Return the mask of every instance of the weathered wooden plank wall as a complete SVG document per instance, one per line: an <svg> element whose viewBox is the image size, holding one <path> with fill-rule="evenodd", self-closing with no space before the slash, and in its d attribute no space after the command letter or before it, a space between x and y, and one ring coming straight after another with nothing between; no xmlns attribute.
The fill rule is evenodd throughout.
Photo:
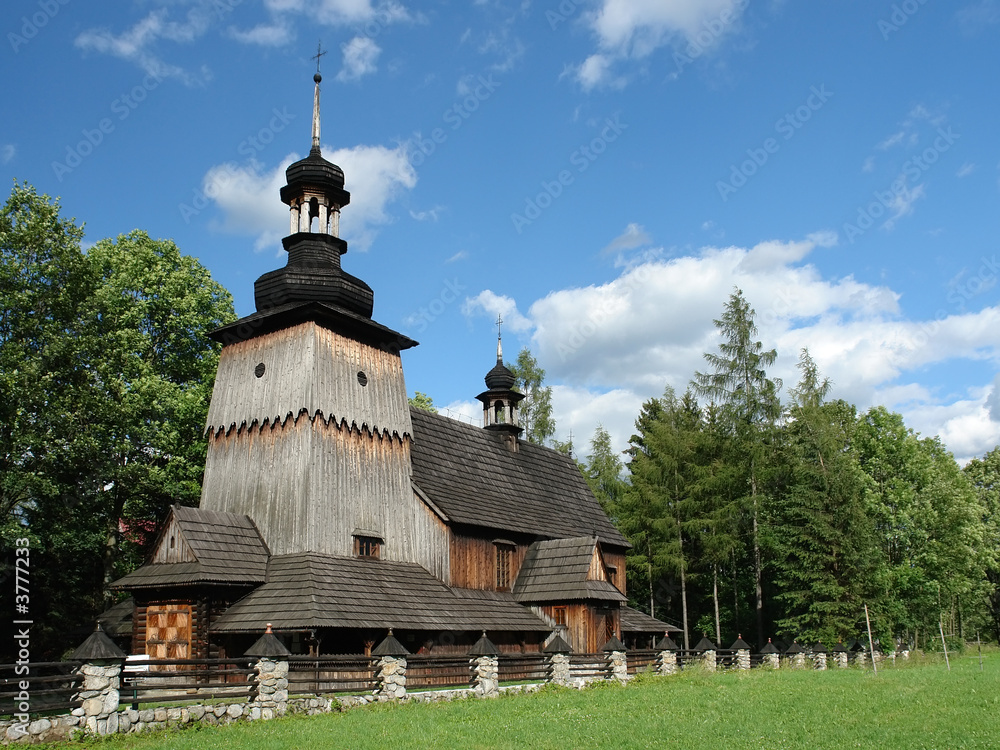
<svg viewBox="0 0 1000 750"><path fill-rule="evenodd" d="M340 421L346 418L348 425L389 434L410 435L412 430L400 356L341 335L310 321L291 328L227 346L222 351L206 425L206 431L228 430L255 423L282 421L303 411L310 415L322 414ZM358 372L366 375L366 385L359 383ZM262 377L255 376L259 364L264 364Z"/></svg>
<svg viewBox="0 0 1000 750"><path fill-rule="evenodd" d="M201 508L250 515L272 553L278 555L309 551L335 555L353 555L353 531L362 530L383 538L382 559L417 562L446 582L448 574L448 529L413 493L410 478L409 438L382 438L304 415L280 425L221 432L210 438L201 504Z"/></svg>
<svg viewBox="0 0 1000 750"><path fill-rule="evenodd" d="M496 547L492 537L486 538L453 532L451 548L451 585L457 587L484 590L496 590ZM515 581L522 565L529 545L525 544L517 544L512 550L510 561L510 581Z"/></svg>

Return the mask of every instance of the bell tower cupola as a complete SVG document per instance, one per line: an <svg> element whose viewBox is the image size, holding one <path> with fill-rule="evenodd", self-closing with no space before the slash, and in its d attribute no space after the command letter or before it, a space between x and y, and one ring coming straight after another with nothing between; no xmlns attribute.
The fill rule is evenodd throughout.
<svg viewBox="0 0 1000 750"><path fill-rule="evenodd" d="M485 429L503 432L516 438L524 429L518 425L518 405L525 396L513 389L517 378L503 363L501 330L502 319L499 315L497 321L498 333L496 365L485 375L485 382L488 390L475 397L484 404L483 425Z"/></svg>
<svg viewBox="0 0 1000 750"><path fill-rule="evenodd" d="M345 177L343 169L322 157L320 141L320 98L322 77L319 71L319 58L324 52L318 51L314 87L311 148L308 156L288 166L286 170L286 185L280 189L280 200L290 207L290 233L281 242L289 257L286 266L261 276L255 284L255 301L258 312L287 302L322 302L334 305L371 319L373 308L373 291L363 281L342 271L341 256L347 252L347 243L339 237L341 209L350 203L350 193L344 189Z"/></svg>

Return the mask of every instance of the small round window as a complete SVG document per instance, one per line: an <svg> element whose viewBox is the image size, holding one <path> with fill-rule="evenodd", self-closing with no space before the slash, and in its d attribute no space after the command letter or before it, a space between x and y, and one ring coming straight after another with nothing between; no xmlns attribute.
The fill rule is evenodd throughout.
<svg viewBox="0 0 1000 750"><path fill-rule="evenodd" d="M261 362L255 367L254 372L256 378L260 378L264 376L265 370L265 364Z"/></svg>
<svg viewBox="0 0 1000 750"><path fill-rule="evenodd" d="M357 372L357 378L360 385L364 387L368 384L368 376L362 371Z"/></svg>

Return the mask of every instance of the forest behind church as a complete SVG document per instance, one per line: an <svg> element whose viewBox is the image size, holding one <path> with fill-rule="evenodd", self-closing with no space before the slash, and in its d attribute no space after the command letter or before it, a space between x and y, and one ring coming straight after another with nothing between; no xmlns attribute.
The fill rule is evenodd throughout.
<svg viewBox="0 0 1000 750"><path fill-rule="evenodd" d="M691 645L705 633L726 645L739 634L751 642L776 637L831 644L860 636L867 604L876 636L886 646L898 639L928 645L939 627L956 636L1000 635L1000 448L961 468L937 438L922 438L907 428L900 416L877 406L863 412L847 402L827 399L829 385L805 351L800 354L800 381L787 389L767 373L776 353L757 339L753 308L735 289L717 320L721 343L683 394L670 390L644 404L625 455L614 452L607 432L598 427L582 470L607 513L633 544L628 560L629 595L635 606L683 626ZM82 227L60 215L59 203L17 183L0 211L0 532L3 553L1 606L12 611L15 539L28 537L32 552L31 609L38 616L32 631L34 654L57 658L85 638L96 616L115 600L107 584L139 565L171 503L197 505L206 447L202 434L219 352L204 334L235 319L232 298L199 263L172 244L137 231L82 249ZM550 443L554 424L543 371L527 349L511 366L527 396L522 411L528 440ZM432 409L432 400L419 393L418 405Z"/></svg>

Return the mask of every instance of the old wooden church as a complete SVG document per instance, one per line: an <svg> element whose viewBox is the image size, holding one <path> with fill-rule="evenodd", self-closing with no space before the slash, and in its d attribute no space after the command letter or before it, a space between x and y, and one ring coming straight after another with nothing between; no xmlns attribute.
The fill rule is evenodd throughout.
<svg viewBox="0 0 1000 750"><path fill-rule="evenodd" d="M633 641L663 632L667 625L625 606L627 541L608 520L570 457L521 440L515 379L498 352L495 366L486 373L482 428L409 407L400 353L417 343L373 320L373 289L340 266L348 244L338 236L340 211L350 203L343 171L320 154L320 75L316 74L310 155L288 167L280 198L290 208L290 233L283 241L288 263L255 282L256 312L210 334L223 346L207 421L208 450L200 508L174 507L160 532L148 563L114 584L132 595L132 651L165 659L240 655L270 624L294 653L365 653L391 629L409 649L464 653L484 629L503 651L537 650L558 632L579 652L595 652L613 636Z"/></svg>

